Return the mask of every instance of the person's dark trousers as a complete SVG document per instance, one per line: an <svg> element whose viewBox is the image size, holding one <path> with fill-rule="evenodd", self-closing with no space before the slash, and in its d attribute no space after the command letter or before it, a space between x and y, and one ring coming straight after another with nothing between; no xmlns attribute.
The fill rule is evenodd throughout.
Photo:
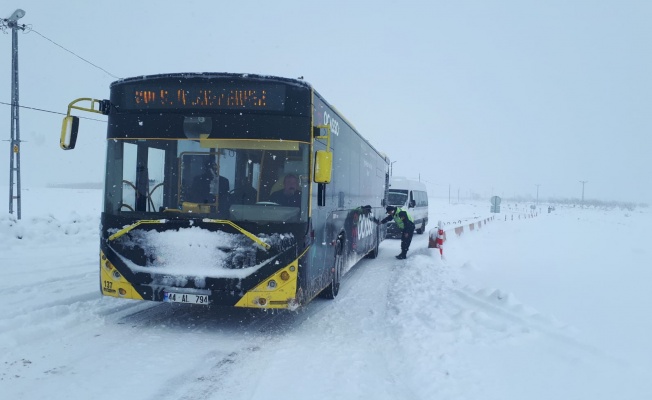
<svg viewBox="0 0 652 400"><path fill-rule="evenodd" d="M409 233L406 238L405 233L402 234L401 239L401 252L400 256L402 256L402 258L405 258L410 246L413 236L413 232Z"/></svg>

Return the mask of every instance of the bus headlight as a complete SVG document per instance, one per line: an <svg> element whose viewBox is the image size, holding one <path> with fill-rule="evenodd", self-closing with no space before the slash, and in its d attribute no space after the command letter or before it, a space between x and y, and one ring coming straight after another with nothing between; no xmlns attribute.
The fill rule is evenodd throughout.
<svg viewBox="0 0 652 400"><path fill-rule="evenodd" d="M282 273L281 271L280 278L284 281L285 281L289 280L290 276L288 272L287 271L283 271Z"/></svg>
<svg viewBox="0 0 652 400"><path fill-rule="evenodd" d="M268 289L275 289L277 286L277 284L275 280L270 280L267 285Z"/></svg>

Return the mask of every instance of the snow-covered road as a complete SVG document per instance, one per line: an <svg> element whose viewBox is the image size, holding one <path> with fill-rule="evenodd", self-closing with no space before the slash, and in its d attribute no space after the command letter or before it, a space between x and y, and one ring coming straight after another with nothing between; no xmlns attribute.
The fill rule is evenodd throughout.
<svg viewBox="0 0 652 400"><path fill-rule="evenodd" d="M652 212L641 211L561 209L529 219L497 220L459 238L449 234L443 260L436 251L427 248L427 235L416 235L407 261L397 261L399 241L386 239L381 245L379 259L362 261L344 277L339 297L333 301L317 299L296 312L271 312L133 301L100 297L97 265L100 192L92 190L34 189L26 194L22 221L16 222L6 214L0 217L0 392L9 399L65 398L70 399L138 398L145 399L436 399L652 399L652 350L646 339L652 336L652 326L645 307L652 304L652 294L644 289L650 280L648 238ZM432 199L431 220L455 220L488 216L488 204L449 205L447 201ZM608 249L602 240L605 231L611 232ZM47 209L37 208L43 198L49 199ZM503 215L521 214L517 206Z"/></svg>

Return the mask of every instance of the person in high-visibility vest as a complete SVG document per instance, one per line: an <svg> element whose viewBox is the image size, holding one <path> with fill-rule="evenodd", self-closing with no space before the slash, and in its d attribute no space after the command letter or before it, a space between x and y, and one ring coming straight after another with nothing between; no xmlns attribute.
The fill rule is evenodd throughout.
<svg viewBox="0 0 652 400"><path fill-rule="evenodd" d="M388 215L378 223L386 223L393 219L397 226L401 231L401 253L395 257L398 259L405 259L411 243L415 227L412 217L407 212L399 207L391 206L387 206L386 209Z"/></svg>

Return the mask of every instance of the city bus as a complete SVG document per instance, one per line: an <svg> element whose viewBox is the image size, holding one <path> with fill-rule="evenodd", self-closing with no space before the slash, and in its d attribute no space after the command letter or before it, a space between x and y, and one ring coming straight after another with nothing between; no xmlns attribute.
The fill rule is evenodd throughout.
<svg viewBox="0 0 652 400"><path fill-rule="evenodd" d="M268 309L296 309L318 296L333 299L339 292L342 276L363 258L375 258L386 230L374 222L383 217L389 187L389 160L357 132L355 128L308 83L302 80L247 74L213 73L178 73L135 77L112 82L108 101L82 97L70 103L62 128L60 144L64 150L74 149L79 128L79 117L70 114L74 110L102 113L108 117L104 196L101 216L100 261L100 286L102 295L129 299Z"/></svg>

